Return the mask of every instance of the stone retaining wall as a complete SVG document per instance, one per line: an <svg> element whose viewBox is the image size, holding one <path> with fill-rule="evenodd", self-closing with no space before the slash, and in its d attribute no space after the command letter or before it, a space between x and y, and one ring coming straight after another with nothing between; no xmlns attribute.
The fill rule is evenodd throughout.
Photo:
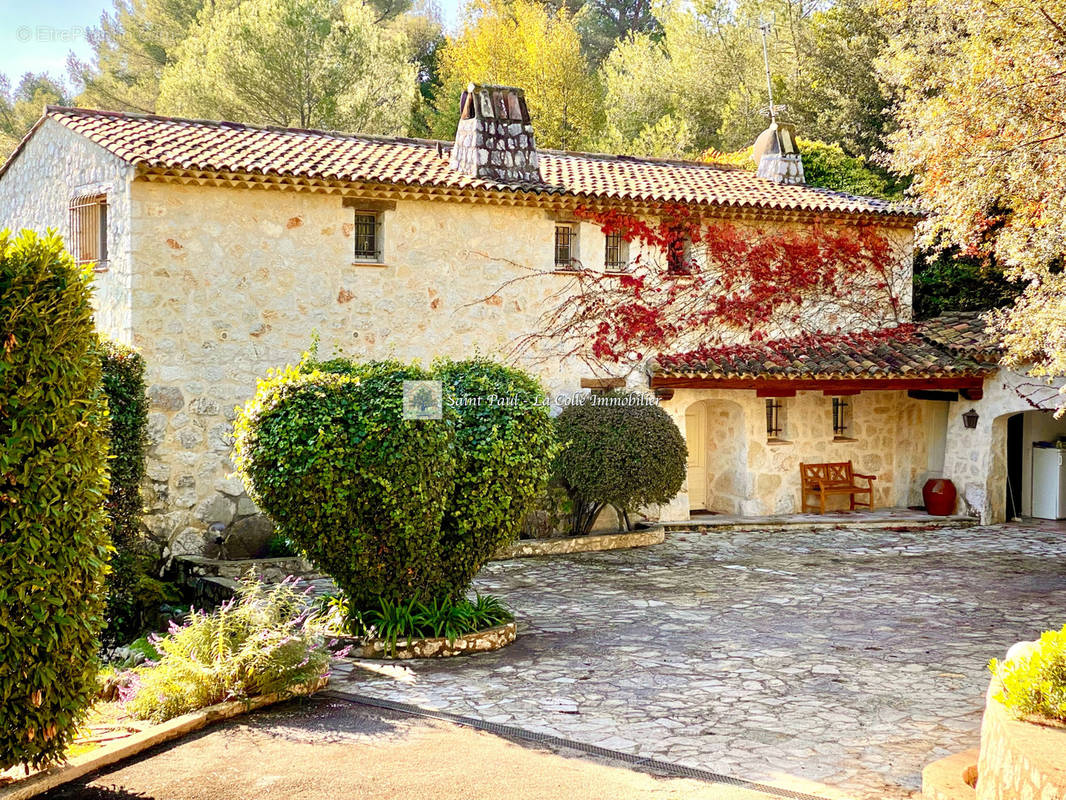
<svg viewBox="0 0 1066 800"><path fill-rule="evenodd" d="M181 556L175 559L181 581L186 582L199 577L217 577L236 580L250 573L268 583L277 583L290 575L309 580L324 577L310 562L300 556L254 559L221 560L197 556Z"/></svg>
<svg viewBox="0 0 1066 800"><path fill-rule="evenodd" d="M662 543L665 537L664 526L657 526L638 531L582 536L574 536L551 539L543 539L519 540L513 544L500 550L493 556L493 560L502 560L523 557L531 557L586 552L592 552L648 546Z"/></svg>
<svg viewBox="0 0 1066 800"><path fill-rule="evenodd" d="M1066 727L1061 728L1035 724L1014 719L1006 708L994 697L1002 688L997 680L993 678L986 697L986 707L982 724L980 756L978 761L977 800L1060 800L1066 797Z"/></svg>
<svg viewBox="0 0 1066 800"><path fill-rule="evenodd" d="M336 637L339 643L354 645L348 656L359 658L393 658L402 659L450 657L497 650L513 642L517 635L516 623L512 621L506 624L464 635L452 640L442 637L396 642L395 655L391 654L388 643L383 640L377 639L365 641L340 636Z"/></svg>

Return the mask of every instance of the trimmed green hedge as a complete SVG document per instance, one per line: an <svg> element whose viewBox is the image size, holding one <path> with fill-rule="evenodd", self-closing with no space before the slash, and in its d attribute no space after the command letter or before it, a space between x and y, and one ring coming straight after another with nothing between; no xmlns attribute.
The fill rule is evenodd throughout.
<svg viewBox="0 0 1066 800"><path fill-rule="evenodd" d="M150 617L161 603L176 598L153 574L158 564L158 554L148 552L140 528L142 505L140 489L145 470L149 400L146 395L144 358L134 349L116 342L105 341L102 362L104 390L107 396L110 415L109 454L110 489L106 504L110 522L110 537L115 550L110 561L111 571L108 577L106 606L107 624L103 637L106 644L120 644L137 637L150 623Z"/></svg>
<svg viewBox="0 0 1066 800"><path fill-rule="evenodd" d="M147 397L144 377L146 367L143 357L133 348L119 343L105 340L103 344L102 373L103 387L108 399L110 421L109 438L109 456L110 488L106 505L110 521L111 540L116 546L132 544L140 538L139 526L142 510L140 488L145 471L149 401Z"/></svg>
<svg viewBox="0 0 1066 800"><path fill-rule="evenodd" d="M567 406L556 419L557 434L564 448L555 465L556 476L572 500L573 534L587 535L603 508L609 504L620 511L629 529L628 513L649 505L666 503L680 490L686 472L687 448L682 435L669 415L645 396L633 393L612 392L599 396L588 396L583 402Z"/></svg>
<svg viewBox="0 0 1066 800"><path fill-rule="evenodd" d="M501 545L515 537L520 521L546 482L554 449L552 428L539 384L527 375L483 359L436 363L433 372L394 361L359 363L338 359L321 362L308 358L298 367L273 373L260 383L256 397L239 413L236 425L236 464L254 501L273 519L279 533L293 542L340 585L353 613L380 607L381 603L461 597L479 569ZM402 381L440 379L445 393L441 420L403 420ZM510 403L461 404L460 396L507 397Z"/></svg>
<svg viewBox="0 0 1066 800"><path fill-rule="evenodd" d="M54 232L42 237L26 230L13 239L7 231L0 233L0 733L0 770L22 763L37 767L61 757L94 694L108 545L104 504L107 493L108 414L101 383L101 350L93 325L88 277L79 271Z"/></svg>

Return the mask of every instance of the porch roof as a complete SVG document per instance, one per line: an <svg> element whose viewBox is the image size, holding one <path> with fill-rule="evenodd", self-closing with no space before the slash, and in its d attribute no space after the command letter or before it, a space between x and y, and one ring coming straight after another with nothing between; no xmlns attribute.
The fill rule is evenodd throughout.
<svg viewBox="0 0 1066 800"><path fill-rule="evenodd" d="M710 387L772 390L778 388L838 391L885 388L979 390L985 376L996 370L998 355L984 331L984 323L977 314L955 314L919 323L909 323L880 329L846 333L814 334L737 345L706 347L675 355L661 355L650 364L652 388Z"/></svg>

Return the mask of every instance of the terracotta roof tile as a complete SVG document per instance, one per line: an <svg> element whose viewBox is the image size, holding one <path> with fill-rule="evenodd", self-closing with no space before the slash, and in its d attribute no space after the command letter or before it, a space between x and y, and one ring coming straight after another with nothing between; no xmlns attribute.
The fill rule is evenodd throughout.
<svg viewBox="0 0 1066 800"><path fill-rule="evenodd" d="M980 312L951 312L917 323L919 335L942 348L954 353L964 354L981 361L998 361L1001 355L1000 348L995 339L988 331L984 314Z"/></svg>
<svg viewBox="0 0 1066 800"><path fill-rule="evenodd" d="M984 357L986 350L980 348L972 349L961 343L954 347L942 345L927 335L926 330L938 332L944 324L954 330L955 320L951 319L853 333L808 335L741 345L702 348L678 355L660 355L651 365L652 373L659 376L752 379L793 379L923 378L973 376L987 373L995 369L994 363Z"/></svg>
<svg viewBox="0 0 1066 800"><path fill-rule="evenodd" d="M535 192L593 198L696 204L711 206L822 212L914 218L914 211L876 199L859 197L816 187L779 185L756 176L753 172L725 165L542 150L540 156L541 183L505 184L470 177L451 168L448 162L449 143L414 139L374 137L296 129L262 128L233 123L191 120L129 113L50 107L45 116L88 138L128 163L154 169L205 171L425 187Z"/></svg>

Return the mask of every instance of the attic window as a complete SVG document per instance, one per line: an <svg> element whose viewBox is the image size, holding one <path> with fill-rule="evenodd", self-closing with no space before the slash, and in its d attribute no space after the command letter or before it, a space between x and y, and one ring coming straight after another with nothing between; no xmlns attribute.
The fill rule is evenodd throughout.
<svg viewBox="0 0 1066 800"><path fill-rule="evenodd" d="M353 231L354 249L354 257L356 261L373 262L382 262L381 237L381 213L357 210L354 215L354 227Z"/></svg>
<svg viewBox="0 0 1066 800"><path fill-rule="evenodd" d="M560 223L555 225L554 250L554 265L556 269L563 270L577 269L580 265L577 256L577 224Z"/></svg>
<svg viewBox="0 0 1066 800"><path fill-rule="evenodd" d="M617 272L625 271L628 266L628 243L621 232L612 232L605 235L605 270Z"/></svg>
<svg viewBox="0 0 1066 800"><path fill-rule="evenodd" d="M690 239L671 242L667 247L666 258L668 273L686 275L694 272L692 260L692 244Z"/></svg>
<svg viewBox="0 0 1066 800"><path fill-rule="evenodd" d="M95 272L103 272L108 270L107 211L108 207L106 195L98 194L89 196L79 197L71 201L69 209L70 235L70 246L77 265L82 266L92 264Z"/></svg>

